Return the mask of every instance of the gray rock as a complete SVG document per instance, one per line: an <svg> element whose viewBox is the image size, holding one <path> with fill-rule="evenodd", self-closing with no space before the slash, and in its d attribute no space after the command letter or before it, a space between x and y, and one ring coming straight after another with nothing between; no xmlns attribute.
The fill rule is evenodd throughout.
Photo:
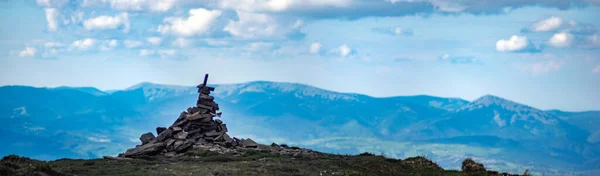
<svg viewBox="0 0 600 176"><path fill-rule="evenodd" d="M202 104L197 104L197 108L198 107L202 109L206 109L210 111L213 111L215 109L211 106L210 106Z"/></svg>
<svg viewBox="0 0 600 176"><path fill-rule="evenodd" d="M209 95L201 94L199 96L200 101L201 100L213 101L214 99L214 97Z"/></svg>
<svg viewBox="0 0 600 176"><path fill-rule="evenodd" d="M188 122L188 121L185 117L184 119L178 120L172 125L173 127L178 126L180 127Z"/></svg>
<svg viewBox="0 0 600 176"><path fill-rule="evenodd" d="M258 146L258 144L251 139L242 139L241 142L244 147L249 148L257 148Z"/></svg>
<svg viewBox="0 0 600 176"><path fill-rule="evenodd" d="M152 133L148 132L150 133L146 133L140 136L140 138L139 138L142 143L142 145L148 144L149 143L156 138L155 137Z"/></svg>
<svg viewBox="0 0 600 176"><path fill-rule="evenodd" d="M173 134L174 133L178 133L176 132L182 131L182 128L177 126L176 126L172 127Z"/></svg>
<svg viewBox="0 0 600 176"><path fill-rule="evenodd" d="M166 129L166 130L159 134L157 138L156 136L157 141L162 142L163 142L169 138L173 137L172 136L172 132L173 133L171 129Z"/></svg>
<svg viewBox="0 0 600 176"><path fill-rule="evenodd" d="M156 143L155 143L143 145L132 149L127 150L123 155L125 157L132 157L146 155L153 155L158 153L164 149L165 145L164 143L160 142Z"/></svg>
<svg viewBox="0 0 600 176"><path fill-rule="evenodd" d="M221 131L225 132L229 132L228 131L226 124L221 124L220 127L221 127Z"/></svg>
<svg viewBox="0 0 600 176"><path fill-rule="evenodd" d="M181 132L180 132L176 134L175 134L174 138L176 139L185 140L187 138L188 134L188 132L183 131Z"/></svg>
<svg viewBox="0 0 600 176"><path fill-rule="evenodd" d="M182 145L183 145L184 141L182 140L176 140L173 145L173 148L176 148Z"/></svg>
<svg viewBox="0 0 600 176"><path fill-rule="evenodd" d="M164 154L165 157L170 157L168 158L173 157L174 157L176 153L174 152L169 152Z"/></svg>
<svg viewBox="0 0 600 176"><path fill-rule="evenodd" d="M175 152L180 153L187 151L188 149L194 145L195 141L193 140L187 140L185 141L180 145L174 148Z"/></svg>
<svg viewBox="0 0 600 176"><path fill-rule="evenodd" d="M196 134L202 131L202 129L200 128L198 129L196 129L188 131L188 134L191 135Z"/></svg>
<svg viewBox="0 0 600 176"><path fill-rule="evenodd" d="M166 143L166 147L172 146L176 140L177 139L169 139L164 143Z"/></svg>
<svg viewBox="0 0 600 176"><path fill-rule="evenodd" d="M195 114L192 116L188 117L189 122L190 121L193 121L200 120L200 122L208 122L212 120L212 115L207 113L203 113L205 114ZM211 120L205 120L207 119L211 119Z"/></svg>
<svg viewBox="0 0 600 176"><path fill-rule="evenodd" d="M212 130L210 131L206 133L205 132L205 136L210 137L215 137L221 135L221 133L214 130Z"/></svg>
<svg viewBox="0 0 600 176"><path fill-rule="evenodd" d="M223 134L223 136L222 136L224 141L227 143L229 143L233 142L233 139L227 134Z"/></svg>
<svg viewBox="0 0 600 176"><path fill-rule="evenodd" d="M163 131L167 129L166 127L157 127L156 130L157 134L159 134L163 132Z"/></svg>
<svg viewBox="0 0 600 176"><path fill-rule="evenodd" d="M222 124L224 122L220 119L215 119L214 121L218 124Z"/></svg>

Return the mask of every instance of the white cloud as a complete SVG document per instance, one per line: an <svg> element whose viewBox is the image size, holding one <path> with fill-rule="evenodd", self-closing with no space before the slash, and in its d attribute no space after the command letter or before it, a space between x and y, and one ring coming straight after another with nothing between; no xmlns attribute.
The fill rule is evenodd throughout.
<svg viewBox="0 0 600 176"><path fill-rule="evenodd" d="M201 8L195 9L189 9L189 17L187 18L168 17L163 20L165 24L158 26L158 32L161 32L163 34L174 34L182 36L188 36L199 35L208 33L212 26L216 21L216 19L223 13L219 10L209 10Z"/></svg>
<svg viewBox="0 0 600 176"><path fill-rule="evenodd" d="M562 48L563 47L567 47L572 45L574 39L574 35L564 32L560 32L562 33L557 33L552 36L549 41L548 41L551 46Z"/></svg>
<svg viewBox="0 0 600 176"><path fill-rule="evenodd" d="M322 45L320 43L316 42L312 43L310 46L310 50L309 48L310 53L319 53L321 49Z"/></svg>
<svg viewBox="0 0 600 176"><path fill-rule="evenodd" d="M72 23L76 23L84 20L84 12L76 12L72 15L71 16L71 21Z"/></svg>
<svg viewBox="0 0 600 176"><path fill-rule="evenodd" d="M554 30L562 26L563 25L565 20L561 19L563 18L555 17L550 17L550 18L540 21L531 25L530 30L531 30L535 32L542 32Z"/></svg>
<svg viewBox="0 0 600 176"><path fill-rule="evenodd" d="M187 47L191 45L192 45L193 41L188 39L182 38L178 38L172 42L172 45L178 47L182 48Z"/></svg>
<svg viewBox="0 0 600 176"><path fill-rule="evenodd" d="M45 12L47 23L47 27L49 31L57 31L58 27L58 25L57 18L59 14L57 10L54 8L47 8L46 7Z"/></svg>
<svg viewBox="0 0 600 176"><path fill-rule="evenodd" d="M139 55L141 56L145 56L154 55L155 51L154 50L142 49L141 48Z"/></svg>
<svg viewBox="0 0 600 176"><path fill-rule="evenodd" d="M94 137L88 137L87 139L90 141L94 142L105 143L111 142L111 140L106 138Z"/></svg>
<svg viewBox="0 0 600 176"><path fill-rule="evenodd" d="M206 43L211 46L223 46L230 45L230 43L228 41L224 40L209 39L205 39Z"/></svg>
<svg viewBox="0 0 600 176"><path fill-rule="evenodd" d="M36 0L37 4L41 6L51 6L50 0Z"/></svg>
<svg viewBox="0 0 600 176"><path fill-rule="evenodd" d="M165 12L175 7L180 0L84 0L81 6L84 7L103 6L107 5L111 7L110 8L121 11L141 11L145 10L161 12Z"/></svg>
<svg viewBox="0 0 600 176"><path fill-rule="evenodd" d="M536 75L544 73L551 71L560 69L562 65L562 64L559 63L553 60L550 60L552 61L536 63L531 66L531 71L532 71L534 75Z"/></svg>
<svg viewBox="0 0 600 176"><path fill-rule="evenodd" d="M152 45L160 45L161 41L162 43L162 38L158 37L149 37L145 39L147 40L146 41Z"/></svg>
<svg viewBox="0 0 600 176"><path fill-rule="evenodd" d="M176 54L177 53L176 50L170 49L166 50L158 50L157 54L158 53L161 57L169 56L172 56Z"/></svg>
<svg viewBox="0 0 600 176"><path fill-rule="evenodd" d="M352 49L348 46L345 43L343 46L342 44L339 48L339 52L341 56L345 57L349 55L351 53Z"/></svg>
<svg viewBox="0 0 600 176"><path fill-rule="evenodd" d="M112 29L116 29L120 27L123 28L123 32L128 32L130 27L129 18L127 13L123 12L115 16L99 16L95 18L88 19L83 22L84 27L88 30L101 30Z"/></svg>
<svg viewBox="0 0 600 176"><path fill-rule="evenodd" d="M162 58L167 58L171 56L175 56L177 53L177 51L173 49L156 50L142 49L139 54L141 56L155 56L157 55L161 57Z"/></svg>
<svg viewBox="0 0 600 176"><path fill-rule="evenodd" d="M304 24L301 20L278 19L273 16L261 13L256 13L240 11L236 11L238 17L238 21L230 20L223 30L235 37L245 39L281 39L286 38L286 35L296 31Z"/></svg>
<svg viewBox="0 0 600 176"><path fill-rule="evenodd" d="M86 39L78 40L73 42L72 45L72 46L81 50L87 50L91 48L96 44L96 40L95 39L87 38Z"/></svg>
<svg viewBox="0 0 600 176"><path fill-rule="evenodd" d="M252 42L254 43L250 43L246 48L243 48L247 51L251 51L253 52L260 51L269 51L273 49L274 48L274 44L269 42Z"/></svg>
<svg viewBox="0 0 600 176"><path fill-rule="evenodd" d="M279 12L293 9L294 8L298 9L301 8L308 9L312 8L331 7L346 7L350 5L354 0L251 0L253 1L245 0L220 0L218 4L219 8L229 9L240 10L248 12L260 12L264 11Z"/></svg>
<svg viewBox="0 0 600 176"><path fill-rule="evenodd" d="M125 40L124 42L123 40L123 45L124 43L125 47L130 48L135 48L139 47L143 45L143 42L139 41L131 40Z"/></svg>
<svg viewBox="0 0 600 176"><path fill-rule="evenodd" d="M46 42L45 44L44 42L44 46L48 48L50 48L61 47L65 45L59 42Z"/></svg>
<svg viewBox="0 0 600 176"><path fill-rule="evenodd" d="M108 40L104 41L101 47L100 48L101 51L107 51L111 50L119 45L118 41L114 39L110 40Z"/></svg>
<svg viewBox="0 0 600 176"><path fill-rule="evenodd" d="M47 7L60 7L64 5L69 1L67 0L36 0L37 5Z"/></svg>
<svg viewBox="0 0 600 176"><path fill-rule="evenodd" d="M519 51L525 49L530 45L528 40L527 37L523 36L512 35L508 40L502 39L496 42L496 50L502 52L510 52Z"/></svg>
<svg viewBox="0 0 600 176"><path fill-rule="evenodd" d="M118 46L118 41L113 39L114 40L110 40L108 46L110 47L114 47Z"/></svg>
<svg viewBox="0 0 600 176"><path fill-rule="evenodd" d="M21 57L25 57L34 56L36 53L36 49L32 47L28 47L30 46L27 47L23 50L19 52L19 56Z"/></svg>
<svg viewBox="0 0 600 176"><path fill-rule="evenodd" d="M600 65L596 66L593 70L594 73L600 73Z"/></svg>

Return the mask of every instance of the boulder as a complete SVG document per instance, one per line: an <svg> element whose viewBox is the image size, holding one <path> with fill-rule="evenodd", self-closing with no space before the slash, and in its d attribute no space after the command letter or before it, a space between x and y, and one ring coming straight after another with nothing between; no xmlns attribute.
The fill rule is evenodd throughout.
<svg viewBox="0 0 600 176"><path fill-rule="evenodd" d="M131 157L147 155L153 155L158 153L164 149L165 145L164 143L160 142L156 143L155 143L143 145L132 149L127 150L123 155L125 157Z"/></svg>
<svg viewBox="0 0 600 176"><path fill-rule="evenodd" d="M159 142L163 142L169 138L173 137L172 136L172 132L173 133L171 129L167 129L165 130L161 133L156 138Z"/></svg>
<svg viewBox="0 0 600 176"><path fill-rule="evenodd" d="M469 173L473 173L486 172L486 171L485 167L481 164L476 162L470 158L466 158L462 163L462 168L461 166L462 171L469 174Z"/></svg>
<svg viewBox="0 0 600 176"><path fill-rule="evenodd" d="M185 140L187 138L188 134L188 132L183 131L181 132L180 132L174 135L175 140L176 139Z"/></svg>
<svg viewBox="0 0 600 176"><path fill-rule="evenodd" d="M168 128L165 127L157 127L156 130L157 133L155 134L160 134Z"/></svg>
<svg viewBox="0 0 600 176"><path fill-rule="evenodd" d="M148 132L149 133L146 133L140 136L139 140L143 143L141 144L144 145L150 143L153 139L154 141L155 137L152 133Z"/></svg>
<svg viewBox="0 0 600 176"><path fill-rule="evenodd" d="M242 139L241 142L244 147L249 148L257 148L258 146L258 144L251 139Z"/></svg>

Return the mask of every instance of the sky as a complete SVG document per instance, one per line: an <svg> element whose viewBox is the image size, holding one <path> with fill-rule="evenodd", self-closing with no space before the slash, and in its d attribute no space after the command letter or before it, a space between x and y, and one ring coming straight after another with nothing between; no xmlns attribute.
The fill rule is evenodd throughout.
<svg viewBox="0 0 600 176"><path fill-rule="evenodd" d="M530 0L526 1L468 0L452 1L446 0L219 0L4 0L0 2L0 85L24 85L40 87L75 86L90 86L105 90L123 89L141 82L180 85L195 85L202 81L204 73L210 73L209 82L215 84L238 83L261 80L300 83L335 91L358 93L379 97L410 95L427 95L462 98L471 101L488 93L541 109L557 109L571 111L600 110L600 19L600 2L596 0Z"/></svg>

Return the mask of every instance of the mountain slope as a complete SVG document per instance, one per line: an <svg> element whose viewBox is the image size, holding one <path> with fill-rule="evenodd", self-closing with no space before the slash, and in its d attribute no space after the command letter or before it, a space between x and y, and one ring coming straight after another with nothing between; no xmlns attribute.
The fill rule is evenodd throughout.
<svg viewBox="0 0 600 176"><path fill-rule="evenodd" d="M301 84L258 81L239 84L215 85L214 97L224 113L222 120L226 121L233 136L253 138L262 143L289 143L335 153L355 153L369 151L399 158L427 154L445 167L456 168L455 162L469 156L485 158L484 162L493 168L522 170L523 166L536 167L536 171L548 171L552 168L583 170L598 168L598 144L588 142L591 128L582 128L562 116L493 96L485 96L472 102L454 98L433 97L424 95L377 98L364 95L333 92ZM32 133L34 137L49 139L60 139L54 147L49 147L48 154L59 148L74 153L73 158L91 158L122 150L128 145L136 143L139 134L144 131L152 131L155 126L168 126L180 112L195 104L197 97L196 87L142 83L126 89L104 94L79 88L67 88L53 89L18 86L0 87L0 95L7 97L0 100L0 119L6 120L11 119L9 131L17 137L28 129L43 129L45 135ZM41 156L37 154L26 155L27 150L14 150L15 146L0 150L4 154L12 152L28 156ZM16 137L26 142L34 138Z"/></svg>

